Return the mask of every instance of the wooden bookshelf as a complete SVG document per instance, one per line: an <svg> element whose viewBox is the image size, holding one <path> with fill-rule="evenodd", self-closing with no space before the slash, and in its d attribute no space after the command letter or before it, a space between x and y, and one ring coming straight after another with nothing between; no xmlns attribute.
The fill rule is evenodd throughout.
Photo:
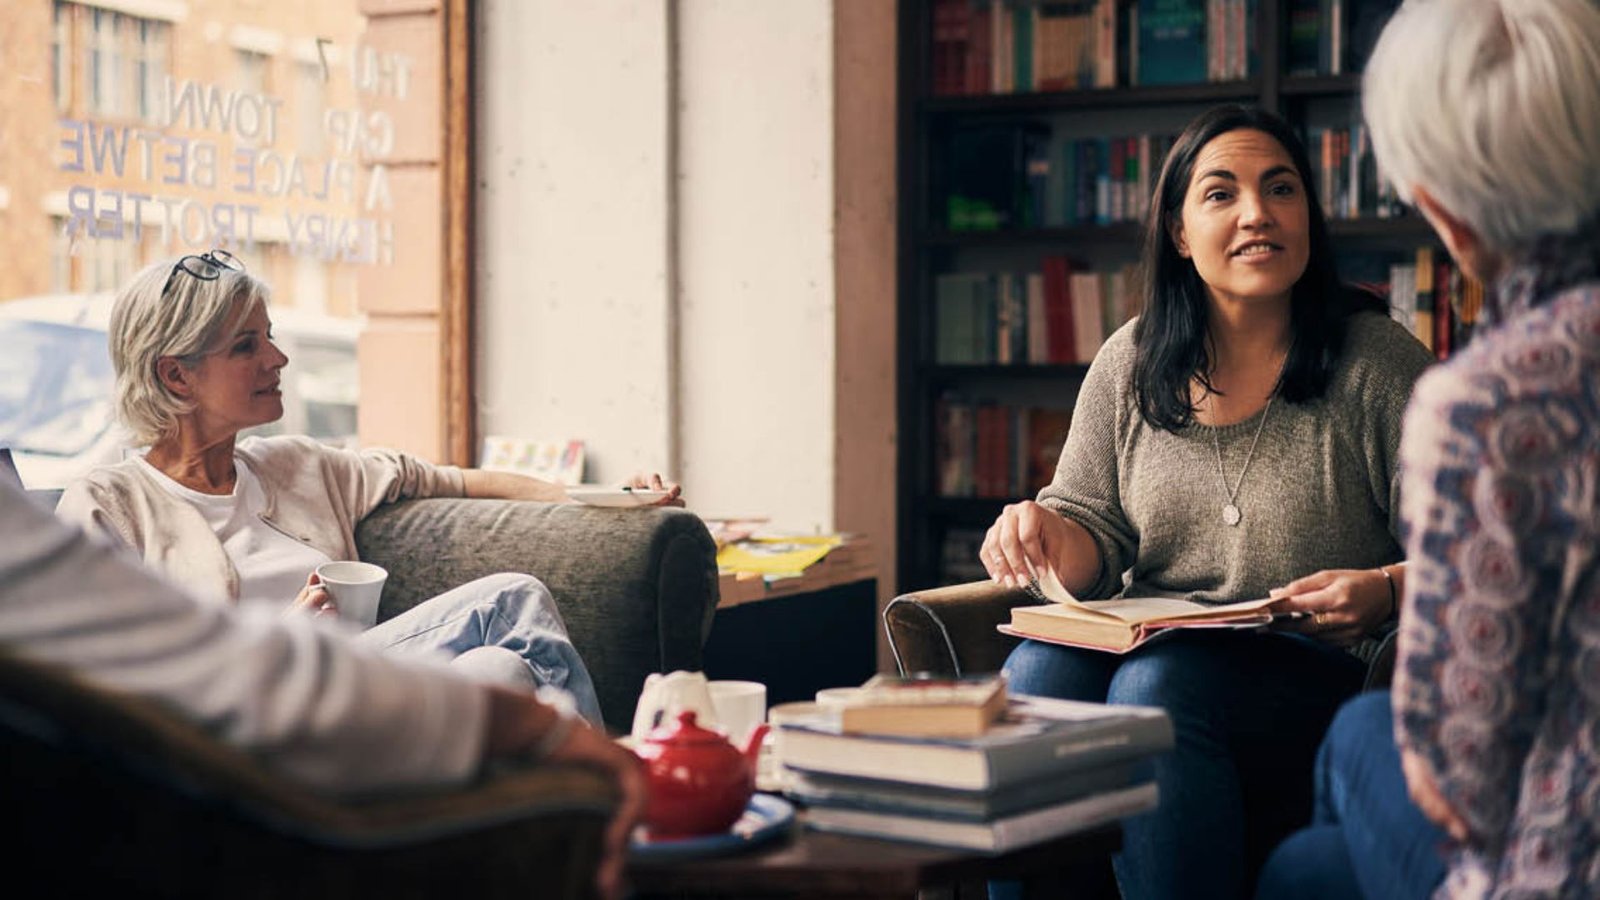
<svg viewBox="0 0 1600 900"><path fill-rule="evenodd" d="M1081 362L950 364L935 334L941 275L1026 270L1029 262L1050 253L1088 261L1093 270L1109 272L1136 259L1143 231L1142 217L1124 216L1105 223L1037 221L984 229L950 227L951 207L941 192L954 166L951 135L960 130L1020 123L1047 130L1052 161L1059 141L1127 138L1131 129L1153 133L1165 123L1186 121L1213 104L1239 102L1272 109L1303 130L1349 128L1359 109L1360 78L1353 63L1333 63L1326 46L1315 75L1306 72L1306 19L1292 21L1292 0L1253 0L1254 57L1247 73L1230 79L1154 86L1131 86L1133 70L1125 65L1110 88L972 92L969 80L954 94L948 75L938 82L934 41L936 13L953 14L940 0L899 0L898 219L898 511L898 589L903 592L942 584L940 552L956 529L954 547L973 540L1014 497L940 496L935 489L942 437L936 411L943 398L958 397L960 402L1037 405L1042 394L1053 396L1068 410L1088 367ZM1437 242L1424 222L1413 214L1382 218L1369 215L1328 218L1338 252L1402 255ZM1351 29L1386 0L1339 0ZM993 8L986 0L962 0L967 10ZM1116 0L1119 17L1138 0ZM1139 185L1153 184L1155 171L1145 171ZM994 0L1013 7L1031 0ZM1316 165L1320 148L1308 146Z"/></svg>

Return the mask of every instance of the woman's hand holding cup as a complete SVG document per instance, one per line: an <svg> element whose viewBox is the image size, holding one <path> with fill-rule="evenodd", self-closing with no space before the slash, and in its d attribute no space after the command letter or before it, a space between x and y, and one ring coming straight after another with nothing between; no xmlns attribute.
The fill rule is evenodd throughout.
<svg viewBox="0 0 1600 900"><path fill-rule="evenodd" d="M333 599L321 582L320 577L314 572L308 576L307 582L291 604L291 610L308 612L314 615L337 615L337 607Z"/></svg>

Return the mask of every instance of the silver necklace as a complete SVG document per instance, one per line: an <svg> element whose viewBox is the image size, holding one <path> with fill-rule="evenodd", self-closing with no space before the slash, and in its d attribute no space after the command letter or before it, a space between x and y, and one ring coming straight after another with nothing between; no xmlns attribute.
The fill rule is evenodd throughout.
<svg viewBox="0 0 1600 900"><path fill-rule="evenodd" d="M1270 395L1264 408L1255 434L1248 450L1238 478L1231 490L1228 486L1217 436L1217 426L1212 425L1212 436L1219 477L1226 501L1222 509L1222 519L1228 526L1237 526L1242 519L1242 514L1236 503L1236 498L1243 481L1272 404L1275 395ZM1215 403L1213 398L1211 405L1215 417Z"/></svg>

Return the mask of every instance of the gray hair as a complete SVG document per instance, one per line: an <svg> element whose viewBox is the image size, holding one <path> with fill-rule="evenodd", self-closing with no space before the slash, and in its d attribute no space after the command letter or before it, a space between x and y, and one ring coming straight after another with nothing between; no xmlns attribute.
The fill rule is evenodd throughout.
<svg viewBox="0 0 1600 900"><path fill-rule="evenodd" d="M135 275L116 297L109 325L109 350L116 376L115 399L117 417L132 432L137 444L148 444L177 433L178 417L192 411L193 404L173 394L158 378L156 364L161 357L177 357L184 366L195 367L206 353L230 341L246 317L268 302L271 292L265 284L244 272L225 269L217 280L203 280L183 271L173 275L176 258L150 265ZM171 276L170 289L162 293Z"/></svg>
<svg viewBox="0 0 1600 900"><path fill-rule="evenodd" d="M1592 0L1410 0L1393 16L1374 49L1363 80L1363 106L1378 163L1405 201L1421 186L1454 216L1469 224L1490 249L1516 254L1541 236L1568 234L1600 209L1600 7Z"/></svg>

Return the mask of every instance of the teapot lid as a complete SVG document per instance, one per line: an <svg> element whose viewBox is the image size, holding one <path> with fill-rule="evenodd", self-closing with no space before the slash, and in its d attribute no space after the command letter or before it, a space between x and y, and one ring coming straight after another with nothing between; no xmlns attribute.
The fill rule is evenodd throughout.
<svg viewBox="0 0 1600 900"><path fill-rule="evenodd" d="M692 710L685 710L678 713L675 723L663 723L651 732L648 739L653 742L677 744L728 744L727 739L719 732L702 727L697 722L697 713Z"/></svg>

